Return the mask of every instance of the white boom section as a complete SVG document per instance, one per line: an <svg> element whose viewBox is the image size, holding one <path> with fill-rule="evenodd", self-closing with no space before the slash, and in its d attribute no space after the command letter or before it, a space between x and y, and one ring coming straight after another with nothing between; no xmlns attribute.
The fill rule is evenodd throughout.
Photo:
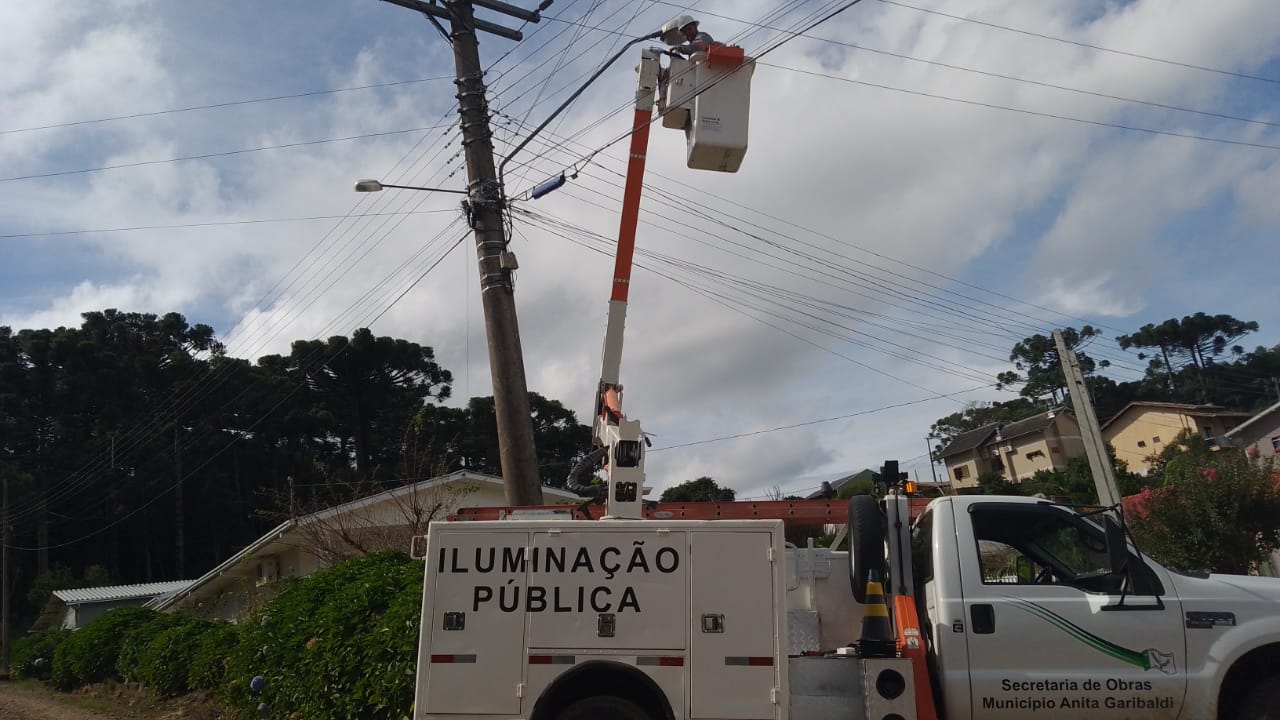
<svg viewBox="0 0 1280 720"><path fill-rule="evenodd" d="M593 437L596 444L606 448L607 519L641 519L644 490L644 437L638 421L627 420L622 412L622 388L620 378L626 311L649 132L658 84L661 51L654 49L644 49L637 70L639 77L627 175L625 183L617 253L603 349L601 377L596 396L596 415L593 422Z"/></svg>

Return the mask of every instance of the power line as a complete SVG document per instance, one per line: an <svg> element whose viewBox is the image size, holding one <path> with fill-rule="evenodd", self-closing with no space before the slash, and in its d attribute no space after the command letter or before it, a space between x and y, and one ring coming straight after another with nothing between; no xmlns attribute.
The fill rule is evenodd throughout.
<svg viewBox="0 0 1280 720"><path fill-rule="evenodd" d="M155 160L143 161L104 166L0 178L0 182L34 179L88 173L119 169L239 155L269 150L283 149L389 136L415 132L428 131L453 126L451 125L438 125L426 127L421 127L356 135L344 137L271 145L235 150Z"/></svg>
<svg viewBox="0 0 1280 720"><path fill-rule="evenodd" d="M983 76L1101 98L1143 105L1151 107L1271 127L1280 127L1280 123L1270 121L1184 107L1100 92L984 70L918 57L824 37L802 34L807 39L861 51ZM756 24L733 17L704 11L700 14L752 25ZM756 25L766 29L779 30L768 25Z"/></svg>
<svg viewBox="0 0 1280 720"><path fill-rule="evenodd" d="M1060 120L1095 126L1217 143L1271 150L1280 150L1280 145L1275 145L1207 136L1190 133L1154 129L1131 125L1086 119L1065 115L1011 107L997 104L948 96L837 76L824 73L768 63L757 64L813 76L831 79L853 84L907 94L1040 117Z"/></svg>
<svg viewBox="0 0 1280 720"><path fill-rule="evenodd" d="M0 130L0 135L20 133L132 119L203 110L325 95L371 89L376 89L408 85L441 80L451 80L455 78L451 76L438 76L349 87L256 98L192 106L106 117L73 121L5 130Z"/></svg>
<svg viewBox="0 0 1280 720"><path fill-rule="evenodd" d="M457 213L456 209L451 209L402 211L396 212L377 212L340 215L323 215L281 218L265 218L242 220L216 221L161 225L147 225L124 227L7 234L0 235L0 239L9 239L39 237L51 237L75 235L126 232L153 230L165 230L212 227L328 220L344 220L350 218L376 217L404 215L419 215L445 213Z"/></svg>
<svg viewBox="0 0 1280 720"><path fill-rule="evenodd" d="M961 21L1076 46L1150 61L1223 75L1275 84L1280 84L1280 80L1272 78L1230 71L1121 50L1013 27L998 24L969 17L960 16L920 7L895 0L878 0L882 3Z"/></svg>
<svg viewBox="0 0 1280 720"><path fill-rule="evenodd" d="M847 419L928 402L939 399L947 398L991 387L993 385L981 385L962 390L879 407L836 416L763 429L738 433L730 435L703 439L649 449L650 453L714 443L734 439L756 436L769 433Z"/></svg>

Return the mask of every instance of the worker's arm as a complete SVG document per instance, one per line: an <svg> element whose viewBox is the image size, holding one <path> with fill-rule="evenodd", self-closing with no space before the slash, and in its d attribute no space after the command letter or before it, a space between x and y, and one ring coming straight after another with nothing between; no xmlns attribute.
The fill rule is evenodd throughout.
<svg viewBox="0 0 1280 720"><path fill-rule="evenodd" d="M706 52L710 46L723 44L715 41L708 33L702 32L698 32L694 39L690 42L674 48L670 51L687 57L697 52Z"/></svg>

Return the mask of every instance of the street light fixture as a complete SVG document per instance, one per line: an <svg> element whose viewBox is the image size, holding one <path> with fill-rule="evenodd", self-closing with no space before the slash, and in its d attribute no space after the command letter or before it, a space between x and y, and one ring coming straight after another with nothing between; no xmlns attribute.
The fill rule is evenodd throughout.
<svg viewBox="0 0 1280 720"><path fill-rule="evenodd" d="M380 181L371 179L363 179L356 182L354 188L356 192L379 192L386 188L402 189L426 191L466 194L469 191L463 190L428 187L398 185L381 183Z"/></svg>

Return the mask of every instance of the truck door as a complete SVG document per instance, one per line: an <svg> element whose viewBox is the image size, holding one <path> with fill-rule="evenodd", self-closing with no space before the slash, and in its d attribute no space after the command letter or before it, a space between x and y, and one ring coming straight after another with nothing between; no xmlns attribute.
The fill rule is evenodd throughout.
<svg viewBox="0 0 1280 720"><path fill-rule="evenodd" d="M780 612L777 603L772 559L773 538L770 532L733 531L691 531L691 568L690 717L766 720L776 717L775 695L779 690L780 659L777 654Z"/></svg>
<svg viewBox="0 0 1280 720"><path fill-rule="evenodd" d="M962 542L960 555L974 716L985 718L1174 718L1182 704L1186 681L1184 623L1179 601L1152 576L1143 578L1141 595L1130 594L1120 606L1121 577L1110 574L1104 534L1099 526L1050 503L990 503L971 504L966 517L957 517L957 536ZM975 539L967 551L963 546L967 538Z"/></svg>
<svg viewBox="0 0 1280 720"><path fill-rule="evenodd" d="M431 593L431 616L422 618L424 623L430 623L429 650L421 658L429 664L425 700L418 713L439 714L491 714L513 716L521 711L518 687L522 680L524 656L521 640L525 633L526 614L518 612L526 577L525 554L529 540L528 532L477 533L473 532L442 532L431 534L431 548L426 561L433 564L434 584L424 590Z"/></svg>

